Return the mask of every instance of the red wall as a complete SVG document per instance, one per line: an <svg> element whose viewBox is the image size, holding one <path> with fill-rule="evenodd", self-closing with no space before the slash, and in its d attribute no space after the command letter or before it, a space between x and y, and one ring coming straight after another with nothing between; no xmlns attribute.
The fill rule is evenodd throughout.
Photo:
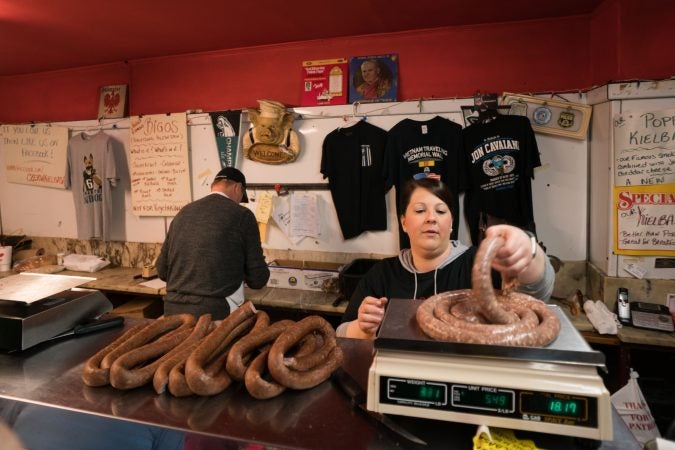
<svg viewBox="0 0 675 450"><path fill-rule="evenodd" d="M621 0L619 20L621 32L619 39L618 52L619 66L618 79L663 79L675 76L675 3L671 0Z"/></svg>
<svg viewBox="0 0 675 450"><path fill-rule="evenodd" d="M675 75L675 59L672 54L675 47L675 2L668 0L606 0L594 13L590 21L591 55L590 64L592 85L604 84L610 81L644 79L656 80L669 78Z"/></svg>
<svg viewBox="0 0 675 450"><path fill-rule="evenodd" d="M10 77L0 77L0 122L35 122L82 119L95 119L98 111L98 95L101 86L115 84L129 84L128 69L123 63L107 65Z"/></svg>
<svg viewBox="0 0 675 450"><path fill-rule="evenodd" d="M62 71L11 77L0 77L0 122L79 120L96 118L100 85L128 84L130 115L201 109L205 111L257 106L256 100L264 98L278 100L290 106L299 105L302 60L395 52L400 56L399 99L466 97L478 90L485 92L516 92L523 93L581 90L610 81L634 78L667 78L675 73L675 59L667 53L675 41L675 2L652 0L607 0L590 16L577 16L563 19L436 29L392 34L333 39L142 60Z"/></svg>
<svg viewBox="0 0 675 450"><path fill-rule="evenodd" d="M619 13L620 9L617 1L612 0L604 3L597 9L590 22L590 66L592 84L602 85L609 81L619 79L618 45L620 32L619 27Z"/></svg>
<svg viewBox="0 0 675 450"><path fill-rule="evenodd" d="M433 30L311 42L150 60L132 63L131 85L133 90L132 113L166 112L200 108L204 110L257 106L256 99L271 98L292 106L300 104L301 64L303 60L367 54L399 53L400 99L469 96L475 91L514 91L563 90L587 85L588 75L586 44L588 39L586 21L576 18L556 21ZM572 37L562 40L571 30ZM537 61L536 67L532 67L531 61Z"/></svg>

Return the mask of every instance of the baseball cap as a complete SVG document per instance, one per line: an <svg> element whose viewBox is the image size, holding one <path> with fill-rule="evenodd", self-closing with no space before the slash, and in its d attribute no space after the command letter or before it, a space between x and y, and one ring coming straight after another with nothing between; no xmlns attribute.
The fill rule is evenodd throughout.
<svg viewBox="0 0 675 450"><path fill-rule="evenodd" d="M246 191L246 181L245 177L243 173L237 169L233 167L226 167L219 171L217 175L215 176L214 181L221 179L226 179L234 181L242 184L243 197L242 198L241 203L248 203L248 197Z"/></svg>

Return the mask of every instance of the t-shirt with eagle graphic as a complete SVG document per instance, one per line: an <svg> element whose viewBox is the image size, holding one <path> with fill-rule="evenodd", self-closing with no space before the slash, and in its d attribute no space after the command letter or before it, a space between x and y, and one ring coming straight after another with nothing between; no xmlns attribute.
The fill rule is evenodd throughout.
<svg viewBox="0 0 675 450"><path fill-rule="evenodd" d="M531 181L534 177L534 168L541 165L539 151L531 125L527 117L511 115L498 115L494 120L487 122L478 122L462 130L462 139L464 150L465 165L468 176L468 184L465 213L471 228L477 227L480 213L486 214L522 228L530 228L534 222ZM470 229L473 238L476 230Z"/></svg>

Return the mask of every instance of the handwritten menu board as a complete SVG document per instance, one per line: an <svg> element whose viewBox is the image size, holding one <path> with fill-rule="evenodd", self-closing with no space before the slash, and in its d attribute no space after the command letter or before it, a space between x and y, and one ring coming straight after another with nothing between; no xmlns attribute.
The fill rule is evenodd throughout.
<svg viewBox="0 0 675 450"><path fill-rule="evenodd" d="M614 250L615 254L642 255L658 255L675 256L675 109L637 113L627 113L616 116L614 120L614 193L613 204L615 229Z"/></svg>
<svg viewBox="0 0 675 450"><path fill-rule="evenodd" d="M130 153L130 169L132 204L132 212L139 216L174 216L183 206L191 201L191 194L188 151L186 113L173 113L168 115L135 116L131 118Z"/></svg>
<svg viewBox="0 0 675 450"><path fill-rule="evenodd" d="M7 180L10 182L40 186L65 189L65 178L67 159L68 129L64 127L53 126L11 125L1 125L0 130L0 146L5 154Z"/></svg>

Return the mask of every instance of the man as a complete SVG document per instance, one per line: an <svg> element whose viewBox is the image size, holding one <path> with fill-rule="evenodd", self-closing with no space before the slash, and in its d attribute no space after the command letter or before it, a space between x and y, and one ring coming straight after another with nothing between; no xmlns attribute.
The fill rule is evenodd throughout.
<svg viewBox="0 0 675 450"><path fill-rule="evenodd" d="M167 282L167 294L164 299L164 315L190 313L196 316L211 313L214 320L222 319L244 302L243 282L251 288L259 289L265 286L270 274L262 250L257 222L253 213L247 208L238 203L248 203L245 177L239 170L229 167L221 170L213 180L210 194L183 207L173 220L157 261L158 276Z"/></svg>
<svg viewBox="0 0 675 450"><path fill-rule="evenodd" d="M373 100L382 97L391 88L391 84L389 80L382 77L381 68L377 60L371 59L364 61L361 65L361 74L364 82L357 87L357 91L363 100Z"/></svg>

